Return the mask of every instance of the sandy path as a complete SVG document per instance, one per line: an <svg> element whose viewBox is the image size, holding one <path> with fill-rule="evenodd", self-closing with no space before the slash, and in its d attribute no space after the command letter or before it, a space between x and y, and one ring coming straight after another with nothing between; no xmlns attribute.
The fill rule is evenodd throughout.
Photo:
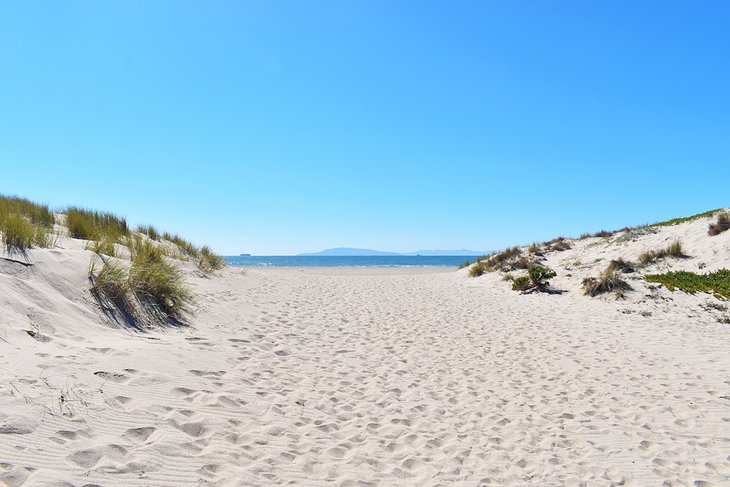
<svg viewBox="0 0 730 487"><path fill-rule="evenodd" d="M194 328L141 335L125 334L98 326L93 337L69 333L44 343L29 339L0 362L17 391L0 393L0 423L26 430L0 432L0 470L9 485L43 485L62 480L103 485L635 485L730 485L730 331L726 325L696 324L690 319L625 314L614 304L568 295L520 295L484 280L468 280L461 273L423 270L325 269L275 269L240 271L230 268L217 278L196 281L202 304ZM52 403L64 386L84 402L67 402L72 414L40 414L40 404Z"/></svg>

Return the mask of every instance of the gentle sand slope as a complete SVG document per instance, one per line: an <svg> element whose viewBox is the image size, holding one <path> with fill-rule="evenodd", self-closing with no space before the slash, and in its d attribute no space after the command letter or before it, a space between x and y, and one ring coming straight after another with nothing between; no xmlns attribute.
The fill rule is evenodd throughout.
<svg viewBox="0 0 730 487"><path fill-rule="evenodd" d="M224 270L212 279L188 275L200 297L192 327L139 334L106 325L88 294L68 289L84 289L88 251L41 251L30 269L0 260L2 319L0 323L0 478L8 485L86 485L155 486L240 485L575 485L729 485L730 468L730 328L707 313L678 311L674 304L708 299L656 291L664 299L647 301L638 290L625 302L591 299L577 293L519 295L493 275L471 280L462 272L421 269L306 269Z"/></svg>

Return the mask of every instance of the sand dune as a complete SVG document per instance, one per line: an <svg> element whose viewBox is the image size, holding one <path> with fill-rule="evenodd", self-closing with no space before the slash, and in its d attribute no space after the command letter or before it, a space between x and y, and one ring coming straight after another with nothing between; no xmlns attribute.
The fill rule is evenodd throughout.
<svg viewBox="0 0 730 487"><path fill-rule="evenodd" d="M547 263L559 273L552 286L566 293L519 295L495 273L471 280L464 271L424 269L224 269L212 277L201 277L190 265L185 274L199 297L189 326L138 333L109 321L89 294L86 272L91 254L72 240L61 241L63 249L31 251L32 267L0 259L0 485L230 486L247 485L444 485L585 486L730 485L730 325L718 321L724 311L700 306L715 298L651 288L637 277L625 300L588 298L579 291L581 278L597 274L612 257L635 258L642 252L681 238L691 258L658 262L652 269L713 270L730 266L730 232L709 238L706 218L621 240L593 238L577 242L572 250L548 254Z"/></svg>

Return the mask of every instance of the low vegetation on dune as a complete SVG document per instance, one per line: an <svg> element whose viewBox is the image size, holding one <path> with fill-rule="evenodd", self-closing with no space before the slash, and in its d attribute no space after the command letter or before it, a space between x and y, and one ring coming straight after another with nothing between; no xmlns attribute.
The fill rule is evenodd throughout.
<svg viewBox="0 0 730 487"><path fill-rule="evenodd" d="M5 251L9 254L18 253L23 253L30 247L48 247L52 245L51 228L55 220L54 216L47 205L38 204L24 198L0 195L0 238Z"/></svg>
<svg viewBox="0 0 730 487"><path fill-rule="evenodd" d="M557 275L553 270L541 265L532 265L528 270L528 275L515 278L512 282L512 289L518 291L541 290L547 289L549 285L549 280Z"/></svg>
<svg viewBox="0 0 730 487"><path fill-rule="evenodd" d="M87 242L86 249L98 254L101 254L113 257L116 257L116 250L115 241L105 237L100 240L94 240Z"/></svg>
<svg viewBox="0 0 730 487"><path fill-rule="evenodd" d="M149 308L158 313L171 318L180 319L186 314L193 299L192 293L186 285L181 271L171 262L165 259L162 247L153 244L148 240L140 241L134 246L131 259L132 263L129 273L129 280L130 286L138 299Z"/></svg>
<svg viewBox="0 0 730 487"><path fill-rule="evenodd" d="M684 251L681 241L678 240L671 243L667 248L663 249L646 251L639 256L639 263L643 266L647 266L652 264L659 260L667 257L682 258L688 257Z"/></svg>
<svg viewBox="0 0 730 487"><path fill-rule="evenodd" d="M730 214L726 210L717 214L717 218L715 222L710 223L708 230L708 235L713 236L718 235L730 229Z"/></svg>
<svg viewBox="0 0 730 487"><path fill-rule="evenodd" d="M696 220L702 218L711 217L723 209L715 209L705 212L686 217L682 217L660 222L658 222L645 226L649 227L671 226L690 221Z"/></svg>
<svg viewBox="0 0 730 487"><path fill-rule="evenodd" d="M590 234L592 233L585 233L580 236L580 239L593 238L605 238L613 236L616 232L617 231L612 231L600 230L600 231Z"/></svg>
<svg viewBox="0 0 730 487"><path fill-rule="evenodd" d="M207 245L200 248L197 262L196 263L199 269L205 273L213 272L222 268L225 266L225 262L222 257L212 252L212 251Z"/></svg>
<svg viewBox="0 0 730 487"><path fill-rule="evenodd" d="M185 281L182 270L174 261L192 261L202 273L207 274L225 267L225 261L207 246L199 247L177 235L159 232L153 225L142 225L131 231L125 218L108 212L101 212L73 206L59 211L62 215L58 223L50 207L23 198L0 195L0 240L7 253L24 252L31 247L50 247L54 241L53 226L56 222L65 227L69 237L86 241L85 248L94 253L88 271L91 293L102 301L107 309L112 308L122 312L126 318L153 318L157 321L181 320L188 314L194 301L194 295ZM125 262L128 251L130 260Z"/></svg>
<svg viewBox="0 0 730 487"><path fill-rule="evenodd" d="M139 225L136 230L138 232L146 235L153 240L160 241L161 235L154 226L150 225Z"/></svg>
<svg viewBox="0 0 730 487"><path fill-rule="evenodd" d="M705 274L697 274L692 272L682 271L659 274L648 275L644 278L649 282L659 283L671 291L678 289L691 294L699 292L707 293L715 296L721 299L730 299L730 270L726 269L721 269L717 271Z"/></svg>
<svg viewBox="0 0 730 487"><path fill-rule="evenodd" d="M131 234L125 218L108 212L100 212L77 207L69 207L64 210L65 218L65 224L68 229L69 237L86 240L95 240L100 241L104 239L121 243L123 238Z"/></svg>
<svg viewBox="0 0 730 487"><path fill-rule="evenodd" d="M634 263L630 261L627 261L622 258L618 258L610 261L607 271L613 272L628 273L632 273L636 271L636 267Z"/></svg>
<svg viewBox="0 0 730 487"><path fill-rule="evenodd" d="M102 260L100 269L97 260L92 259L89 269L89 279L91 283L90 291L95 295L104 299L110 303L116 308L127 312L131 309L130 300L129 270L120 263L115 263L109 260Z"/></svg>
<svg viewBox="0 0 730 487"><path fill-rule="evenodd" d="M571 242L563 237L559 237L545 243L544 245L547 251L563 251L571 249L573 245Z"/></svg>
<svg viewBox="0 0 730 487"><path fill-rule="evenodd" d="M623 296L623 291L632 289L631 287L620 275L621 270L610 266L600 274L598 278L590 277L583 280L582 285L585 295L594 296L611 292L616 292L618 296Z"/></svg>
<svg viewBox="0 0 730 487"><path fill-rule="evenodd" d="M132 316L138 319L145 316L150 317L157 321L172 319L178 321L186 316L194 299L193 294L185 282L182 272L175 264L166 258L164 248L147 239L136 236L131 242L131 265L127 266L121 262L106 258L101 259L101 265L99 269L96 260L92 260L89 271L91 285L90 291L127 316Z"/></svg>

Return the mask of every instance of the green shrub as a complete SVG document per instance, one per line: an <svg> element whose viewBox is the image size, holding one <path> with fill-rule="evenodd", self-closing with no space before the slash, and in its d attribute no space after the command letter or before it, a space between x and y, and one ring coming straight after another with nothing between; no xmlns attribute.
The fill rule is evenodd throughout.
<svg viewBox="0 0 730 487"><path fill-rule="evenodd" d="M661 284L671 291L679 289L685 292L693 294L697 292L702 292L711 294L721 299L730 299L730 270L726 269L721 269L713 273L703 274L699 274L683 271L660 274L648 275L644 278L649 282L653 282Z"/></svg>
<svg viewBox="0 0 730 487"><path fill-rule="evenodd" d="M458 266L458 270L469 267L471 264L471 262L467 260L468 261L466 261Z"/></svg>
<svg viewBox="0 0 730 487"><path fill-rule="evenodd" d="M546 267L539 265L532 265L528 270L528 275L533 287L540 288L549 286L548 280L556 276L556 273L552 270Z"/></svg>
<svg viewBox="0 0 730 487"><path fill-rule="evenodd" d="M616 271L609 266L598 278L590 277L583 280L582 284L585 295L594 296L609 292L627 290L631 289L628 283L622 279Z"/></svg>
<svg viewBox="0 0 730 487"><path fill-rule="evenodd" d="M527 276L519 276L512 281L512 289L518 291L524 291L529 289L532 287L531 283L531 279Z"/></svg>
<svg viewBox="0 0 730 487"><path fill-rule="evenodd" d="M723 211L717 215L717 222L709 224L708 233L710 236L714 236L724 232L730 229L730 215L727 211Z"/></svg>

